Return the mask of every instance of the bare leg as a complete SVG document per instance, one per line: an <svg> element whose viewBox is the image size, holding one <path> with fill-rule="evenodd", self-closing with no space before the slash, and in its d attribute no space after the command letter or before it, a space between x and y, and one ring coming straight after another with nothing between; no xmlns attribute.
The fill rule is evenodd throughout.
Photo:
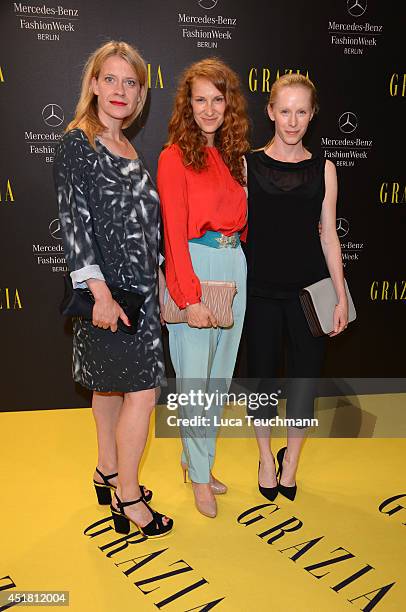
<svg viewBox="0 0 406 612"><path fill-rule="evenodd" d="M138 499L141 495L138 478L139 464L144 451L149 429L150 417L155 405L156 389L151 389L137 392L125 393L124 398L117 425L116 434L118 461L118 475L117 494L121 501L130 501ZM151 513L142 502L125 508L126 515L142 527L149 523L152 519ZM168 521L164 519L164 525Z"/></svg>
<svg viewBox="0 0 406 612"><path fill-rule="evenodd" d="M123 394L115 393L104 393L94 392L92 400L92 408L94 419L96 424L98 448L98 457L97 466L101 472L107 475L117 472L116 430L120 412L123 402ZM97 482L103 482L100 476L95 471L93 479ZM117 483L117 478L113 478L109 482L115 486Z"/></svg>
<svg viewBox="0 0 406 612"><path fill-rule="evenodd" d="M283 463L283 471L281 480L281 484L288 486L294 486L295 484L296 473L298 466L301 449L306 436L306 428L302 429L291 427L287 428L287 450L285 453Z"/></svg>
<svg viewBox="0 0 406 612"><path fill-rule="evenodd" d="M259 450L260 467L258 477L259 484L264 487L273 487L277 486L275 463L274 457L270 447L271 429L269 426L254 426Z"/></svg>

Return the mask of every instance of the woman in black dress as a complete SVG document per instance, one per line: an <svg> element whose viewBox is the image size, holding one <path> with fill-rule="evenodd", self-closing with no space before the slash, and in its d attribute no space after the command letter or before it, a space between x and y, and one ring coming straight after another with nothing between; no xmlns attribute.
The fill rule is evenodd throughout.
<svg viewBox="0 0 406 612"><path fill-rule="evenodd" d="M249 377L262 379L261 391L278 392L271 381L278 375L284 341L287 345L287 375L290 379L287 400L287 417L296 419L311 418L313 414L314 386L310 380L320 376L325 348L326 337L316 338L312 336L300 304L299 293L301 289L331 275L338 299L334 314L334 336L346 329L348 318L348 306L344 283L340 244L336 232L337 177L333 163L309 152L304 146L302 140L317 108L316 91L312 82L300 74L285 75L273 84L268 105L268 113L275 126L275 137L264 148L248 155L249 225L247 245L248 278L247 329L247 356ZM263 425L256 429L260 458L258 481L260 492L269 499L274 499L278 491L290 499L294 499L296 492L295 476L305 429L288 428L288 445L277 454L280 477L278 487L274 458L270 448L270 427ZM250 413L257 418L275 416L266 410ZM322 227L320 237L318 229L319 221Z"/></svg>
<svg viewBox="0 0 406 612"><path fill-rule="evenodd" d="M110 503L112 490L116 491L111 507L116 530L126 534L132 520L147 537L164 535L171 530L173 521L151 509L148 503L153 494L138 483L138 470L148 434L149 423L159 387L164 379L164 368L157 292L159 229L159 199L149 175L132 145L121 130L128 127L142 111L147 93L147 70L144 62L136 50L126 43L112 41L99 48L90 56L84 69L81 95L73 118L60 142L55 159L54 171L65 254L74 287L88 288L94 296L93 321L76 318L73 324L73 379L93 392L92 407L97 429L98 459L94 482L100 503ZM118 319L126 326L129 322L123 310L112 297L109 286L140 293L145 297L136 333L132 335L118 329Z"/></svg>

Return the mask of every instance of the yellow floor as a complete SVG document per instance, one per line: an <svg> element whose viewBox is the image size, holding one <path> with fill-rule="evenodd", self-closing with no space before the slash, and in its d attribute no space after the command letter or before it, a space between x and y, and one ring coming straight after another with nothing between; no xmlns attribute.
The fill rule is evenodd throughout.
<svg viewBox="0 0 406 612"><path fill-rule="evenodd" d="M70 591L70 610L77 612L183 611L307 611L366 610L399 611L406 608L406 485L405 478L406 440L400 439L309 439L304 446L298 479L299 492L294 504L279 495L275 503L254 511L249 509L268 503L256 489L257 453L254 439L219 439L215 473L229 485L229 494L218 498L219 515L214 521L198 514L193 507L190 485L183 485L179 461L179 440L150 439L141 478L154 492L153 506L175 518L175 532L162 540L144 541L135 530L128 538L114 533L107 508L98 506L91 483L96 451L93 419L89 409L9 413L1 413L1 456L2 516L0 568L0 594L34 590ZM404 494L384 508L386 512L399 508L390 515L378 511L383 500ZM282 528L271 529L283 523L287 532L278 538ZM316 565L342 556L341 562ZM274 442L274 451L284 444L282 438ZM17 586L8 590L9 576ZM353 575L352 581L339 585Z"/></svg>

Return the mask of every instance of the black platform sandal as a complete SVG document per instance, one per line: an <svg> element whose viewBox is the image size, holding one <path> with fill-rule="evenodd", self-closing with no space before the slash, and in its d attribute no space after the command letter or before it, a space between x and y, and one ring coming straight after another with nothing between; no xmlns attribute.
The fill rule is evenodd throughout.
<svg viewBox="0 0 406 612"><path fill-rule="evenodd" d="M114 508L113 505L110 506L115 530L117 533L126 534L130 533L130 523L133 523L144 536L150 539L158 538L166 535L172 531L173 525L173 520L153 510L144 499L143 497L136 499L138 500L122 502L118 497L115 491L114 496L119 509ZM153 518L147 525L143 527L139 526L136 522L126 516L124 512L125 507L142 502L150 511ZM169 519L167 525L164 525L163 521L164 517Z"/></svg>
<svg viewBox="0 0 406 612"><path fill-rule="evenodd" d="M104 475L96 466L96 471L103 481L103 483L100 483L93 480L94 485L99 505L110 505L112 500L111 495L111 490L115 491L116 486L110 483L109 484L109 480L117 476L118 473L108 475ZM143 499L148 502L152 499L153 495L152 491L148 490L148 494L145 494L145 487L140 484L140 488Z"/></svg>

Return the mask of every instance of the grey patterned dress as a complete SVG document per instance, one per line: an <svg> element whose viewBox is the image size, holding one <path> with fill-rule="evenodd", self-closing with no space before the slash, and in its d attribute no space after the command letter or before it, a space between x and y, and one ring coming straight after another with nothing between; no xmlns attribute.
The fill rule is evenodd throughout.
<svg viewBox="0 0 406 612"><path fill-rule="evenodd" d="M164 363L159 315L157 280L160 235L158 194L141 160L131 160L114 155L97 138L95 151L82 130L74 129L63 136L57 149L54 166L54 174L65 254L74 287L87 287L83 282L90 278L104 279L109 285L142 293L145 297L136 334L132 335L119 331L113 332L95 327L91 322L76 317L73 324L73 378L86 388L97 391L131 392L158 387L164 380Z"/></svg>

